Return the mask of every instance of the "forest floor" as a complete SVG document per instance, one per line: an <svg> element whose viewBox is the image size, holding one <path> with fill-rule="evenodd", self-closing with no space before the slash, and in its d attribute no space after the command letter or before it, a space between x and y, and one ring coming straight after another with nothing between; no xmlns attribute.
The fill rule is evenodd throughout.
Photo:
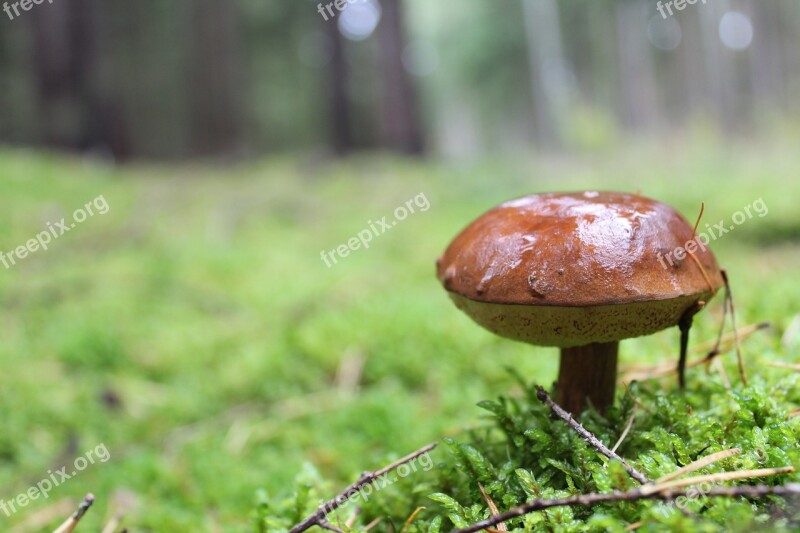
<svg viewBox="0 0 800 533"><path fill-rule="evenodd" d="M770 321L774 327L749 337L743 346L749 374L780 377L791 371L766 366L768 361L799 362L800 264L800 154L791 143L723 148L711 144L689 143L553 158L507 158L466 163L421 162L366 155L339 162L280 157L235 167L135 165L117 168L96 161L6 149L0 152L0 250L10 252L78 209L102 195L110 209L94 214L41 249L28 253L8 269L0 265L0 500L8 502L89 451L109 451L51 490L48 495L0 515L0 530L49 530L89 491L98 499L79 530L96 531L120 508L129 509L124 524L136 531L252 531L257 499L291 495L297 478L313 468L336 489L354 480L358 474L448 435L458 437L487 420L477 402L522 391L506 366L528 379L549 387L557 372L556 350L535 348L497 338L479 328L452 305L434 275L434 262L454 235L472 219L501 201L538 191L596 189L638 192L673 205L693 222L705 201L703 225L731 219L748 205L752 215L710 245L732 281L739 325ZM677 330L621 342L621 365L676 361ZM720 322L722 297L696 317L692 344L714 339ZM721 375L696 367L687 373L690 391L719 390ZM384 217L393 224L373 233L368 244L347 244ZM739 387L734 357L724 356L728 377ZM668 393L678 390L674 377L650 384ZM333 264L321 253L339 249Z"/></svg>

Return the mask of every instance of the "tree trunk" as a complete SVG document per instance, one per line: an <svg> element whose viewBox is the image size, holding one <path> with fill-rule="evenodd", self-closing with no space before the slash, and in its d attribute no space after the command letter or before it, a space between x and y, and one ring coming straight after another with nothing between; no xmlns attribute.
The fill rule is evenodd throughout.
<svg viewBox="0 0 800 533"><path fill-rule="evenodd" d="M331 59L327 70L328 84L327 90L328 98L330 145L335 154L340 155L346 154L354 148L354 142L351 118L351 109L349 97L347 60L345 52L343 39L335 21L323 21L324 29L327 38L327 42L331 50Z"/></svg>
<svg viewBox="0 0 800 533"><path fill-rule="evenodd" d="M719 22L722 16L730 7L727 0L720 0L711 3L698 10L703 32L703 54L707 76L707 98L715 112L716 118L725 131L735 131L742 126L742 118L736 112L737 104L735 66L731 61L731 52L724 48L720 41L719 34Z"/></svg>
<svg viewBox="0 0 800 533"><path fill-rule="evenodd" d="M31 25L34 81L35 85L40 140L44 145L63 149L76 150L87 142L88 131L86 101L89 72L93 63L94 34L88 11L89 6L87 0L78 0L72 3L56 3L46 9L37 9L28 14Z"/></svg>
<svg viewBox="0 0 800 533"><path fill-rule="evenodd" d="M243 73L240 37L239 14L236 3L225 0L195 0L191 4L192 31L188 48L189 58L189 80L187 97L189 101L192 154L196 156L217 156L230 155L241 149L244 135L243 88Z"/></svg>
<svg viewBox="0 0 800 533"><path fill-rule="evenodd" d="M523 5L530 70L532 97L536 116L535 120L537 137L540 143L551 146L560 146L563 142L565 118L569 107L569 88L564 81L568 66L562 48L558 7L554 0L523 0Z"/></svg>
<svg viewBox="0 0 800 533"><path fill-rule="evenodd" d="M632 130L646 130L652 127L659 115L658 110L651 46L646 35L649 9L648 4L635 0L618 0L616 4L617 34L619 65L619 103L623 125Z"/></svg>
<svg viewBox="0 0 800 533"><path fill-rule="evenodd" d="M118 161L131 156L129 138L124 115L115 104L117 97L109 98L103 94L102 85L99 81L101 56L106 50L101 42L100 25L104 14L108 14L108 7L97 0L73 0L70 4L56 3L46 9L35 9L29 15L32 36L33 72L39 129L38 140L43 145L67 150L109 153Z"/></svg>
<svg viewBox="0 0 800 533"><path fill-rule="evenodd" d="M383 14L378 29L378 39L380 47L380 68L382 81L381 94L381 129L383 144L389 148L402 153L414 155L422 154L424 147L422 129L417 112L414 88L403 64L402 56L405 45L405 34L402 16L402 0L387 0L382 2Z"/></svg>

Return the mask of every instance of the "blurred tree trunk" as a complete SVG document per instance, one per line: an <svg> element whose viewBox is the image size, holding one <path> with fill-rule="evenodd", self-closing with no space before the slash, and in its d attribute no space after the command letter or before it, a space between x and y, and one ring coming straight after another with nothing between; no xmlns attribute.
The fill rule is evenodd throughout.
<svg viewBox="0 0 800 533"><path fill-rule="evenodd" d="M190 114L189 118L191 153L196 156L218 156L234 154L242 148L244 137L244 96L241 36L238 3L225 0L193 0L190 7L190 31L188 47L188 95Z"/></svg>
<svg viewBox="0 0 800 533"><path fill-rule="evenodd" d="M540 143L552 146L559 146L563 143L564 123L568 109L569 87L564 83L568 70L562 47L558 6L554 0L523 0L523 5L533 98L537 137Z"/></svg>
<svg viewBox="0 0 800 533"><path fill-rule="evenodd" d="M686 98L681 110L684 119L696 117L698 113L703 118L708 108L707 96L704 87L705 67L703 55L697 51L703 50L703 29L698 15L690 17L686 17L682 22L682 41L680 47L681 60L683 68L681 77L684 81ZM712 115L706 118L713 118Z"/></svg>
<svg viewBox="0 0 800 533"><path fill-rule="evenodd" d="M381 131L383 144L387 147L405 154L418 155L424 151L422 128L417 111L416 97L413 86L403 64L402 56L405 45L405 29L402 17L402 0L387 0L382 3L383 12L377 35L380 49L381 93Z"/></svg>
<svg viewBox="0 0 800 533"><path fill-rule="evenodd" d="M743 125L737 114L735 68L731 61L731 53L721 44L719 34L719 23L724 13L728 10L730 6L727 0L718 0L708 4L706 9L698 9L703 33L703 55L705 63L707 98L719 123L725 131L735 131L737 127Z"/></svg>
<svg viewBox="0 0 800 533"><path fill-rule="evenodd" d="M80 11L63 2L49 6L53 9L38 9L29 14L33 44L32 49L33 57L32 68L35 81L37 110L39 118L41 140L45 145L67 149L75 149L79 146L80 130L80 122L83 114L79 107L79 88L81 71L84 67L80 64L76 49L81 44L74 38L76 26L83 26L84 20Z"/></svg>
<svg viewBox="0 0 800 533"><path fill-rule="evenodd" d="M46 9L35 9L29 15L32 39L33 70L39 129L39 142L47 146L70 150L110 152L116 159L123 159L131 154L121 114L103 102L97 81L99 54L99 0L74 0L69 3L55 3Z"/></svg>
<svg viewBox="0 0 800 533"><path fill-rule="evenodd" d="M784 73L788 71L785 65L785 55L781 40L775 36L791 32L791 28L785 32L781 3L775 3L771 5L763 2L755 2L748 5L755 30L753 43L749 50L750 66L755 104L762 110L766 108L785 108L788 103L786 89L788 82ZM760 28L770 28L774 32L759 31Z"/></svg>
<svg viewBox="0 0 800 533"><path fill-rule="evenodd" d="M599 109L614 109L617 84L618 59L616 55L616 44L608 36L613 35L615 30L615 23L613 9L613 0L594 0L586 5L589 21L590 53L592 57L591 68L587 75L590 80L590 88L583 94Z"/></svg>
<svg viewBox="0 0 800 533"><path fill-rule="evenodd" d="M349 99L347 58L345 52L343 39L335 20L328 21L322 20L328 45L331 51L331 59L327 69L328 85L327 91L328 97L330 145L336 155L344 155L355 147L354 142L351 118L351 108Z"/></svg>
<svg viewBox="0 0 800 533"><path fill-rule="evenodd" d="M617 0L616 4L617 38L619 65L619 106L623 124L633 130L642 130L653 126L658 114L655 77L653 65L652 48L646 34L650 8L648 4L639 0Z"/></svg>

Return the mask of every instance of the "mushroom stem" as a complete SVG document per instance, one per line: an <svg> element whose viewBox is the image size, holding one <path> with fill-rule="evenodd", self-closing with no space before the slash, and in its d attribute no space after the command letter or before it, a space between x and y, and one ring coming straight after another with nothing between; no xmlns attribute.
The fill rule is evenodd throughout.
<svg viewBox="0 0 800 533"><path fill-rule="evenodd" d="M604 343L594 343L582 346L561 349L560 365L557 389L559 404L566 410L576 416L580 414L586 406L588 399L599 412L603 413L607 407L613 404L616 381L617 367L618 341Z"/></svg>

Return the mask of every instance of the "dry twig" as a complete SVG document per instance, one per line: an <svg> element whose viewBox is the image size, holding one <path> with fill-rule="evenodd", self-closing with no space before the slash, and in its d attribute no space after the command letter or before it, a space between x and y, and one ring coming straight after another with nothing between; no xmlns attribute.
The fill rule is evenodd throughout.
<svg viewBox="0 0 800 533"><path fill-rule="evenodd" d="M493 517L500 514L498 508L494 502L485 490L485 489L481 483L478 483L478 486L482 495L488 506ZM506 525L501 522L497 524L497 531L506 532L508 531Z"/></svg>
<svg viewBox="0 0 800 533"><path fill-rule="evenodd" d="M638 379L638 381L663 377L678 372L675 364L670 362L656 365L624 365L620 379L623 383L627 383ZM692 350L696 352L706 352L706 355L686 363L686 369L708 363L717 356L734 348L735 335L732 331L721 338L722 348L717 341L710 341L702 343ZM738 332L738 338L741 342L756 332L771 327L771 322L761 322L743 327Z"/></svg>
<svg viewBox="0 0 800 533"><path fill-rule="evenodd" d="M611 452L616 452L616 451L624 440L628 434L634 422L636 413L637 406L638 405L634 404L631 415L628 420L626 425L623 431L615 445L611 448Z"/></svg>
<svg viewBox="0 0 800 533"><path fill-rule="evenodd" d="M361 512L361 508L357 506L345 522L345 526L349 529L351 529L355 523L358 517Z"/></svg>
<svg viewBox="0 0 800 533"><path fill-rule="evenodd" d="M292 528L288 533L300 533L316 525L330 530L337 531L339 530L326 521L326 517L338 508L350 498L357 493L364 487L373 483L384 475L430 451L436 447L435 443L426 446L376 471L363 473L358 480L345 489L339 494L327 502L321 505L314 513Z"/></svg>
<svg viewBox="0 0 800 533"><path fill-rule="evenodd" d="M639 528L646 524L645 523L644 521L639 521L632 523L625 527L624 531L634 531Z"/></svg>
<svg viewBox="0 0 800 533"><path fill-rule="evenodd" d="M421 511L426 509L426 507L420 506L415 509L415 510L409 517L404 524L403 529L402 527L401 533L405 533Z"/></svg>
<svg viewBox="0 0 800 533"><path fill-rule="evenodd" d="M95 501L94 494L88 493L75 512L61 525L52 533L70 533L75 529L82 518Z"/></svg>
<svg viewBox="0 0 800 533"><path fill-rule="evenodd" d="M364 531L369 531L374 527L378 525L383 519L383 517L378 517L372 521L364 527Z"/></svg>
<svg viewBox="0 0 800 533"><path fill-rule="evenodd" d="M683 487L705 483L715 483L734 480L752 478L766 477L780 474L791 473L795 471L793 466L784 467L750 470L726 472L690 477L686 479L669 481L640 487L642 493L647 494Z"/></svg>
<svg viewBox="0 0 800 533"><path fill-rule="evenodd" d="M649 482L648 478L643 474L630 465L621 457L613 451L608 449L600 440L576 421L571 414L567 412L553 401L547 392L541 386L537 386L537 398L544 403L549 406L553 413L555 414L580 435L583 439L607 458L616 460L620 462L631 477L640 483L645 484Z"/></svg>
<svg viewBox="0 0 800 533"><path fill-rule="evenodd" d="M39 531L47 525L57 519L62 517L75 509L75 505L73 499L65 498L27 516L25 520L7 531L10 533L26 533L32 531Z"/></svg>
<svg viewBox="0 0 800 533"><path fill-rule="evenodd" d="M706 341L698 344L692 350L697 353L707 353L711 352L711 357L723 352L732 349L736 334L732 331L719 337L718 339ZM738 336L740 341L752 336L755 332L770 328L772 325L768 320L751 324L741 327L738 331Z"/></svg>
<svg viewBox="0 0 800 533"><path fill-rule="evenodd" d="M778 368L790 369L791 370L800 371L800 364L796 364L786 363L778 361L774 361L776 362L771 362L767 363L767 366Z"/></svg>
<svg viewBox="0 0 800 533"><path fill-rule="evenodd" d="M717 371L723 384L727 390L730 390L732 387L730 380L727 375L724 366L719 358L715 358L712 363Z"/></svg>
<svg viewBox="0 0 800 533"><path fill-rule="evenodd" d="M724 450L701 458L679 469L656 480L655 484L660 484L680 477L689 473L691 473L718 461L741 453L741 449L737 448L731 448L733 449Z"/></svg>
<svg viewBox="0 0 800 533"><path fill-rule="evenodd" d="M454 533L474 533L490 527L498 523L510 520L529 513L553 507L564 506L591 506L603 503L624 501L629 502L645 499L655 499L665 501L672 501L682 496L686 497L690 491L670 489L659 492L646 493L639 488L625 492L597 493L586 494L554 499L538 499L513 508L503 514L475 523ZM762 497L770 495L800 495L800 483L792 483L782 486L768 486L764 485L748 486L722 487L711 488L703 494L707 497ZM696 489L691 489L692 493L696 493Z"/></svg>
<svg viewBox="0 0 800 533"><path fill-rule="evenodd" d="M744 366L743 358L740 345L740 340L736 324L736 319L734 301L728 277L726 272L724 269L720 271L724 281L726 289L726 298L731 317L731 323L733 330L734 342L737 358L737 362L741 379L743 384L747 386L747 378Z"/></svg>

